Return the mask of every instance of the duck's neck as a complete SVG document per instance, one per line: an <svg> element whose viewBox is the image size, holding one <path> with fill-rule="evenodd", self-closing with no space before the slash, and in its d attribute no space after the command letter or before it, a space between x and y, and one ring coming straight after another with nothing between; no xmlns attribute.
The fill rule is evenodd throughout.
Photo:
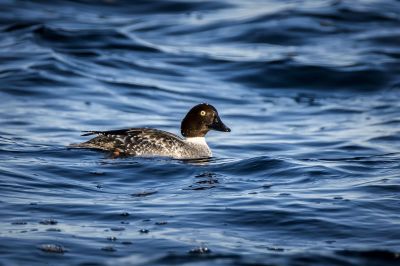
<svg viewBox="0 0 400 266"><path fill-rule="evenodd" d="M205 137L189 137L185 139L187 140L186 141L190 143L191 144L203 145L208 146L206 142Z"/></svg>
<svg viewBox="0 0 400 266"><path fill-rule="evenodd" d="M185 140L187 144L194 148L195 151L196 149L198 153L197 155L201 157L211 157L212 155L211 149L208 146L204 137L188 137L190 138L186 138Z"/></svg>

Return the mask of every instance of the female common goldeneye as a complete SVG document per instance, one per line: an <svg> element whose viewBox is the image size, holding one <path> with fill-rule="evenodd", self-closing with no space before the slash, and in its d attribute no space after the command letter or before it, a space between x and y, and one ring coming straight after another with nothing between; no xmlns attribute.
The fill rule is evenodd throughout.
<svg viewBox="0 0 400 266"><path fill-rule="evenodd" d="M114 155L130 155L146 157L155 156L162 156L171 157L177 159L188 159L207 158L213 156L205 140L205 136L209 130L214 130L226 132L230 132L230 130L221 120L215 107L207 103L203 103L193 107L186 115L181 124L181 134L186 138L182 138L174 134L161 130L146 128L135 128L106 131L87 131L81 136L98 135L87 142L69 145L70 147L98 149L113 152Z"/></svg>

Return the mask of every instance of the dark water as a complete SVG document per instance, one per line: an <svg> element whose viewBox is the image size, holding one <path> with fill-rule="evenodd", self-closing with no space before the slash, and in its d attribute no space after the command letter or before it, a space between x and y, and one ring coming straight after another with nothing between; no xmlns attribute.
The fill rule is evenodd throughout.
<svg viewBox="0 0 400 266"><path fill-rule="evenodd" d="M400 2L394 0L314 1L180 1L10 1L0 0L0 265L60 265L64 264L135 265L400 265ZM80 130L98 130L150 126L178 133L181 119L192 105L206 101L217 107L223 120L232 130L230 134L213 132L207 137L215 157L208 161L189 161L129 158L111 159L107 154L85 150L68 150L65 145L82 141Z"/></svg>

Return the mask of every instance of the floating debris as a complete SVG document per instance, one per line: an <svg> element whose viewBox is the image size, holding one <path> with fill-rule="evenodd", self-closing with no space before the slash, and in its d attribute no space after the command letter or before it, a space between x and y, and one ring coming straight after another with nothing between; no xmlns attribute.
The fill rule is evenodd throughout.
<svg viewBox="0 0 400 266"><path fill-rule="evenodd" d="M207 254L212 252L211 251L209 248L205 247L199 247L197 248L192 249L187 253L195 255L203 254Z"/></svg>
<svg viewBox="0 0 400 266"><path fill-rule="evenodd" d="M117 250L112 246L104 246L106 247L102 247L101 250L109 252L114 252Z"/></svg>
<svg viewBox="0 0 400 266"><path fill-rule="evenodd" d="M117 239L117 237L113 236L109 236L111 237L107 237L107 240L112 241L116 241Z"/></svg>
<svg viewBox="0 0 400 266"><path fill-rule="evenodd" d="M284 248L274 247L266 247L268 251L269 250L272 251L283 252L284 250Z"/></svg>
<svg viewBox="0 0 400 266"><path fill-rule="evenodd" d="M148 229L141 229L138 231L142 234L146 234L150 232Z"/></svg>
<svg viewBox="0 0 400 266"><path fill-rule="evenodd" d="M53 253L63 254L65 251L65 250L61 245L53 244L44 244L39 246L39 249L44 252Z"/></svg>
<svg viewBox="0 0 400 266"><path fill-rule="evenodd" d="M165 221L161 221L159 222L155 222L155 225L165 225L169 223Z"/></svg>
<svg viewBox="0 0 400 266"><path fill-rule="evenodd" d="M123 227L113 227L109 229L112 231L123 231L126 229Z"/></svg>
<svg viewBox="0 0 400 266"><path fill-rule="evenodd" d="M39 222L39 223L43 225L54 225L58 224L58 221L57 221L53 219L46 219Z"/></svg>
<svg viewBox="0 0 400 266"><path fill-rule="evenodd" d="M124 212L119 215L125 217L126 217L130 215L128 212Z"/></svg>
<svg viewBox="0 0 400 266"><path fill-rule="evenodd" d="M49 228L45 230L48 232L61 232L61 229L57 228Z"/></svg>

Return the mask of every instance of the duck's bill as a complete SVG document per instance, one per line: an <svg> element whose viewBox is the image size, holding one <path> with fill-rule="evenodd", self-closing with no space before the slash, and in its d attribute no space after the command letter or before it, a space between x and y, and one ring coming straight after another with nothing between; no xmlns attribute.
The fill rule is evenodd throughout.
<svg viewBox="0 0 400 266"><path fill-rule="evenodd" d="M226 132L230 132L232 130L224 124L218 117L209 127L211 129L218 131Z"/></svg>

